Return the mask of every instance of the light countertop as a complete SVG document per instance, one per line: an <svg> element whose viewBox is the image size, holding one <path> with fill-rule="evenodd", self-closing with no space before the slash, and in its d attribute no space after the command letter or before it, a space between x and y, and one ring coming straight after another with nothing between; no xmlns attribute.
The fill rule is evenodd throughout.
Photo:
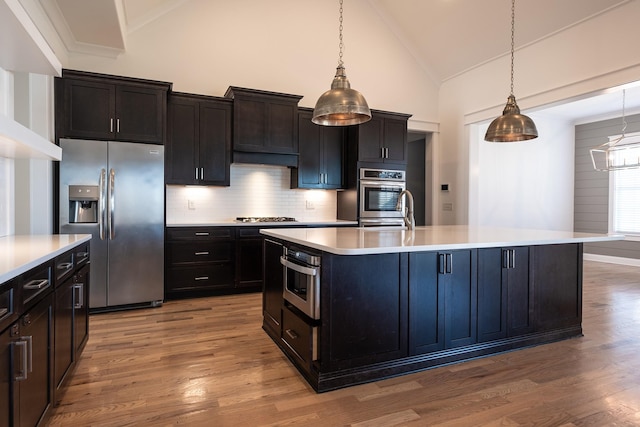
<svg viewBox="0 0 640 427"><path fill-rule="evenodd" d="M300 221L264 222L244 222L233 220L229 220L227 221L219 221L204 223L167 223L165 227L199 227L228 226L275 227L273 226L284 227L325 227L348 226L357 226L359 222L355 221L338 220L316 221Z"/></svg>
<svg viewBox="0 0 640 427"><path fill-rule="evenodd" d="M7 281L55 257L80 244L90 240L91 235L87 234L71 234L67 235L21 235L0 237L0 283Z"/></svg>
<svg viewBox="0 0 640 427"><path fill-rule="evenodd" d="M537 245L623 240L625 236L559 231L505 228L493 227L474 227L466 225L454 225L450 226L433 226L417 227L412 231L399 227L381 227L359 228L355 227L331 228L261 229L262 234L330 253L341 255L355 255L461 249L471 248Z"/></svg>

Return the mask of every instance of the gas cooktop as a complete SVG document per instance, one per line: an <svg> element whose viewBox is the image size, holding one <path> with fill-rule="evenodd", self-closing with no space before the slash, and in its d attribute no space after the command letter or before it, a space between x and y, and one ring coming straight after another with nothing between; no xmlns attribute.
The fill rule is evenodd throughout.
<svg viewBox="0 0 640 427"><path fill-rule="evenodd" d="M237 221L245 223L246 222L252 223L259 222L296 222L295 218L289 217L237 217L236 220Z"/></svg>

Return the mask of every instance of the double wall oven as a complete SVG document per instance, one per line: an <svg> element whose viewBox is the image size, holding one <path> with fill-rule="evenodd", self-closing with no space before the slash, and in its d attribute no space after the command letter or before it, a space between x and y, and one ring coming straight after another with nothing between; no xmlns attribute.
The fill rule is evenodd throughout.
<svg viewBox="0 0 640 427"><path fill-rule="evenodd" d="M397 210L397 204L399 195L406 187L406 182L405 171L399 170L390 170L361 168L359 178L359 222L361 226L400 226L404 225L403 215L404 209L404 202L401 202L401 210Z"/></svg>

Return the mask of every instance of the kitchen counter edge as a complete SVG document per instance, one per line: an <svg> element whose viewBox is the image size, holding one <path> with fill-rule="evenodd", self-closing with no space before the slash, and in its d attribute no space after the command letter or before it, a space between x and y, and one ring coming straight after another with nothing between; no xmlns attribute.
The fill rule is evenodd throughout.
<svg viewBox="0 0 640 427"><path fill-rule="evenodd" d="M15 235L0 237L0 272L0 283L4 283L37 266L52 259L61 254L91 239L91 234L63 234L61 235Z"/></svg>
<svg viewBox="0 0 640 427"><path fill-rule="evenodd" d="M248 226L261 228L266 227L272 227L276 226L281 227L296 227L294 226L316 227L355 226L359 225L357 221L338 220L336 221L292 221L270 222L251 222L229 221L225 221L205 223L167 223L164 227L225 227L229 226L250 227Z"/></svg>
<svg viewBox="0 0 640 427"><path fill-rule="evenodd" d="M624 235L586 233L563 231L505 228L494 227L446 226L423 226L410 231L402 227L372 227L368 228L356 227L304 229L261 229L260 234L337 255L360 255L428 251L521 246L595 242L624 240Z"/></svg>

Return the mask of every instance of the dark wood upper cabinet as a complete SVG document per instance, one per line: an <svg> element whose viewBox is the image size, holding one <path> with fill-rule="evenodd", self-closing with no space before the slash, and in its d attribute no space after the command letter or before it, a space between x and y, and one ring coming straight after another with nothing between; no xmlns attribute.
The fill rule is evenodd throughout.
<svg viewBox="0 0 640 427"><path fill-rule="evenodd" d="M311 120L313 109L301 108L298 115L299 119L298 125L299 151L298 168L291 168L291 188L325 189L337 189L344 188L343 157L343 149L346 131L344 127L332 127L315 125Z"/></svg>
<svg viewBox="0 0 640 427"><path fill-rule="evenodd" d="M351 152L355 152L356 161L372 164L386 164L407 165L407 120L412 115L384 111L372 110L372 120L349 128L349 143L351 147Z"/></svg>
<svg viewBox="0 0 640 427"><path fill-rule="evenodd" d="M170 83L160 82L67 70L63 70L63 77L56 80L56 116L58 137L83 138L89 139L110 140L163 144L165 131L167 94L171 87Z"/></svg>
<svg viewBox="0 0 640 427"><path fill-rule="evenodd" d="M298 102L302 96L235 87L230 86L224 96L234 100L233 141L234 161L279 164L296 167L298 150ZM271 157L259 156L264 154L276 155Z"/></svg>
<svg viewBox="0 0 640 427"><path fill-rule="evenodd" d="M228 99L180 93L171 93L169 97L168 116L168 130L167 145L165 153L165 175L167 184L200 185L213 185L230 186L230 180L232 101Z"/></svg>

